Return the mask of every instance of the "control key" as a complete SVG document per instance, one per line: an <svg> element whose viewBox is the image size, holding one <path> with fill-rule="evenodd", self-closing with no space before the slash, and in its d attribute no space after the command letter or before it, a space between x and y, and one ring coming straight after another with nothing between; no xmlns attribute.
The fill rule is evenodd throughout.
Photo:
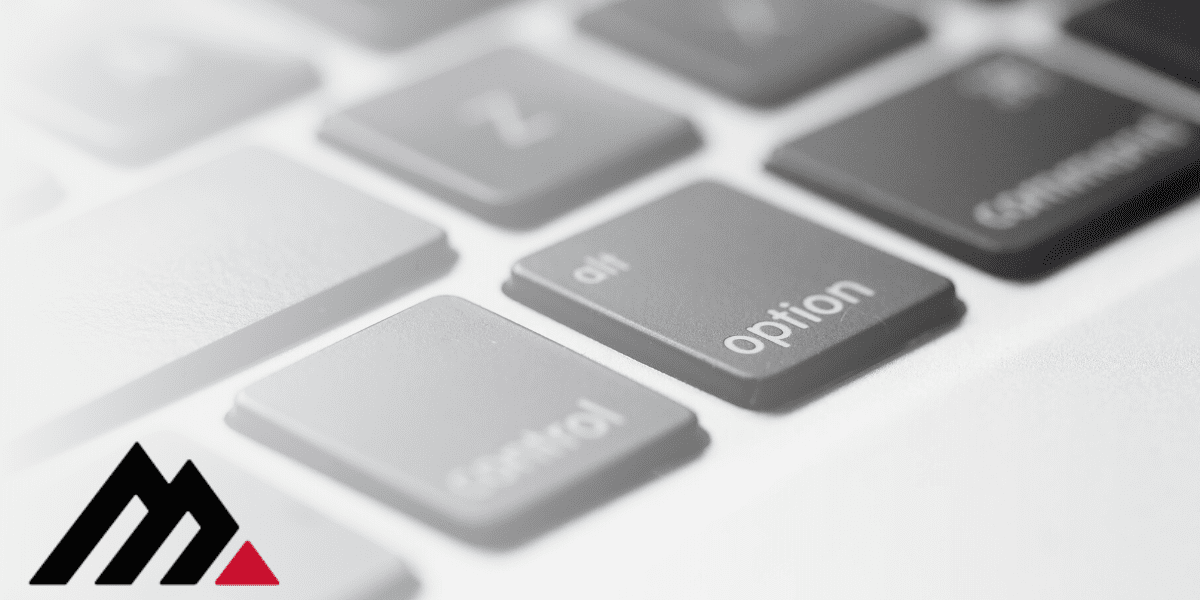
<svg viewBox="0 0 1200 600"><path fill-rule="evenodd" d="M527 330L460 298L437 297L412 307L246 389L226 420L236 429L403 510L470 541L488 546L511 546L697 453L707 440L693 412Z"/></svg>

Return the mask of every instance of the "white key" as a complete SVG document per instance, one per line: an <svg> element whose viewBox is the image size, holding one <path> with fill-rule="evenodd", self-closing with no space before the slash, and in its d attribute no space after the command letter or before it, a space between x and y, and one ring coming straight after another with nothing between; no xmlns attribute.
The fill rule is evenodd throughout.
<svg viewBox="0 0 1200 600"><path fill-rule="evenodd" d="M24 438L22 448L47 451L90 435L155 408L381 302L443 271L453 258L442 230L263 150L246 150L97 210L35 239L0 247L0 426L14 433L39 424L40 429Z"/></svg>
<svg viewBox="0 0 1200 600"><path fill-rule="evenodd" d="M316 86L317 75L308 63L298 58L246 52L175 37L137 32L113 32L25 60L18 70L24 85L15 93L7 94L17 110L51 130L103 158L120 163L135 164L151 161Z"/></svg>

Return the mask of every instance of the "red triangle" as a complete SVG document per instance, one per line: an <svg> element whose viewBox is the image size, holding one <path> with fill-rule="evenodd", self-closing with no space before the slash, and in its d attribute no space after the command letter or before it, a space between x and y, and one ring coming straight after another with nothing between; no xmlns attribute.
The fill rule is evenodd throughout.
<svg viewBox="0 0 1200 600"><path fill-rule="evenodd" d="M246 541L238 551L227 566L216 580L216 585L254 585L269 586L280 585L278 580L250 542Z"/></svg>

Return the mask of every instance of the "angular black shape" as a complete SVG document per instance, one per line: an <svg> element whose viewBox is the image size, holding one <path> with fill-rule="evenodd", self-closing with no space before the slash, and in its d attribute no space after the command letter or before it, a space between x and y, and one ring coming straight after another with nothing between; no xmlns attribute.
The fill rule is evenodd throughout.
<svg viewBox="0 0 1200 600"><path fill-rule="evenodd" d="M185 514L190 512L201 528L163 578L161 584L196 584L239 528L235 521L192 462L188 460L169 484L140 445L135 443L39 569L30 582L31 585L64 585L68 582L132 499L137 496L147 508L148 513L98 578L96 583L126 585L134 581Z"/></svg>

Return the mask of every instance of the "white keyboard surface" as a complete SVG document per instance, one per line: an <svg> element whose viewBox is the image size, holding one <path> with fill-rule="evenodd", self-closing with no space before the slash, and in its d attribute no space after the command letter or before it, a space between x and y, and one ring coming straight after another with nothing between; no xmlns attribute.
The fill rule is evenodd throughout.
<svg viewBox="0 0 1200 600"><path fill-rule="evenodd" d="M876 210L773 174L765 166L776 151L1004 50L1182 123L1200 123L1200 90L1148 57L1072 37L1060 25L1097 2L876 1L928 29L916 42L910 30L828 73L806 62L803 82L776 82L774 72L742 74L771 93L749 105L721 92L730 83L673 51L691 38L681 29L667 49L645 41L635 11L603 21L623 33L614 41L580 19L613 4L589 0L455 2L453 25L426 14L395 35L347 12L339 23L320 23L330 1L0 1L0 237L0 248L35 249L76 226L110 236L114 270L144 329L104 332L104 325L55 317L52 335L22 319L21 302L37 302L38 314L102 315L112 307L75 294L103 269L68 259L71 268L35 273L0 256L0 285L42 286L22 293L1 289L0 342L0 433L8 469L0 480L0 536L3 598L131 597L94 582L140 519L138 509L124 510L67 586L30 586L34 573L133 442L181 435L254 482L246 487L312 514L321 532L377 562L378 585L330 589L328 598L1056 598L1198 597L1200 424L1200 203L1179 197L1179 205L1033 278L1004 279L916 230L944 222L923 212L903 226ZM796 392L812 401L742 409L672 365L729 351L767 356L872 299L860 291L825 317L772 329L746 323L711 340L692 348L558 281L541 285L672 349L653 369L606 338L553 311L505 293L514 265L701 181L715 181L807 222L948 279L967 312L907 332L868 366L835 364L831 383ZM257 403L274 429L232 428L238 395L258 382L335 379L346 371L305 371L307 365L335 365L368 338L445 299L464 298L533 348L565 347L572 361L629 381L630 395L668 402L673 424L695 417L707 439L637 465L619 493L587 495L588 478L635 452L588 453L588 444L635 435L628 410L562 385L548 392L511 372L511 388L572 397L559 411L537 411L537 434L570 431L562 445L513 458L522 430L411 431L432 449L447 438L481 443L402 470L348 448L355 434L386 435L387 427L321 431ZM445 190L497 170L485 153L531 145L572 123L550 115L554 102L527 107L447 74L511 47L613 94L577 111L587 118L624 106L629 137L564 145L519 173L533 181L555 153L589 156L496 202ZM62 86L47 91L21 75L29 57L90 33L121 30L185 39L184 51L104 46L124 85L163 87L155 102L189 97L187 111L147 105L144 122L110 109L79 108ZM552 471L556 487L535 503L512 501L498 521L573 499L534 533L498 547L480 546L438 520L442 474L458 468L498 490ZM326 142L337 120L395 91L434 82L437 98L474 97L477 112L434 111L438 118L475 120L464 141L493 132L503 144L490 148L420 146L429 123L379 118ZM198 527L185 517L132 586L144 597L222 597L230 591L290 597L286 585L234 591L212 586L236 549L255 533L248 520L195 587L158 585ZM182 244L207 226L229 235L211 253L142 235L156 220L110 222L165 189L179 208L165 217ZM597 248L579 256L585 280L637 282L618 248ZM111 392L183 361L187 383L152 388L152 397L113 404ZM232 156L251 157L239 190L181 189ZM372 413L475 423L466 408L380 405ZM710 294L730 306L762 290L695 267L692 280L728 286ZM240 267L199 272L171 265L236 247L246 251ZM196 358L196 348L236 334L253 347L224 362ZM235 92L255 80L268 92L240 95L196 93L188 84L221 82ZM304 196L300 213L270 181L279 168ZM779 36L750 10L739 40ZM242 217L221 220L202 195L220 193ZM86 236L72 236L46 252L86 253ZM326 304L306 302L349 281L358 287ZM253 324L280 312L295 319L265 334ZM192 293L199 312L217 307L234 316L186 319ZM174 453L158 465L168 481L185 458ZM780 62L745 59L738 69L778 69ZM306 570L309 559L289 552L287 568ZM551 100L571 103L570 78ZM19 527L16 511L45 510ZM560 86L549 74L530 87ZM171 54L204 47L195 60ZM1112 197L1135 197L1131 183ZM156 308L154 291L173 294Z"/></svg>

